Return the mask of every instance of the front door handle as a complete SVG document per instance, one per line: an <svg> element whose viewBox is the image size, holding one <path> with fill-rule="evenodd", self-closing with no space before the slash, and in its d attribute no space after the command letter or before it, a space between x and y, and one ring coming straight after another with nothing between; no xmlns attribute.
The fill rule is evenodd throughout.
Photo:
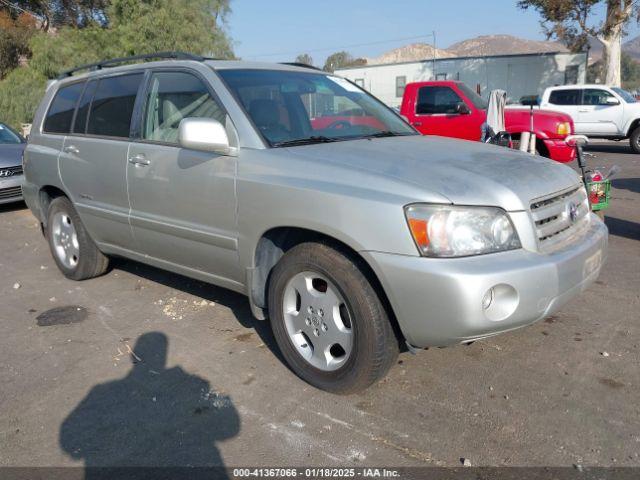
<svg viewBox="0 0 640 480"><path fill-rule="evenodd" d="M76 146L72 145L69 145L63 148L65 153L70 153L76 155L78 155L80 152L78 148Z"/></svg>
<svg viewBox="0 0 640 480"><path fill-rule="evenodd" d="M150 161L148 160L144 154L139 154L129 157L128 161L132 164L138 166L146 166L150 165Z"/></svg>

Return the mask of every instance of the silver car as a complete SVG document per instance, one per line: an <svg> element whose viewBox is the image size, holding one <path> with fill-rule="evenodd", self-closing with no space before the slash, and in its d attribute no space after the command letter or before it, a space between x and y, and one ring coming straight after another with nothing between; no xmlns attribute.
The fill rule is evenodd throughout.
<svg viewBox="0 0 640 480"><path fill-rule="evenodd" d="M22 156L26 143L22 136L5 124L0 122L0 205L15 202L22 200L22 191L21 186L23 178Z"/></svg>
<svg viewBox="0 0 640 480"><path fill-rule="evenodd" d="M177 53L166 60L117 66L115 61L89 67L89 73L70 72L50 85L37 112L25 158L25 200L42 225L57 265L67 277L79 281L105 273L111 256L126 257L246 294L256 319L269 319L283 356L295 373L318 388L342 394L362 390L385 375L401 348L413 349L467 343L528 325L553 313L596 280L606 255L607 228L590 210L584 187L574 170L549 160L478 143L420 135L399 116L356 85L335 75L298 66L210 60Z"/></svg>

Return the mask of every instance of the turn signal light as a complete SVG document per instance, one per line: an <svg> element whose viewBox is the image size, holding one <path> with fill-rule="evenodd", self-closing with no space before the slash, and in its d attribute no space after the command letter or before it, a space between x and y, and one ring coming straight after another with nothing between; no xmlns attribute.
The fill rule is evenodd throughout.
<svg viewBox="0 0 640 480"><path fill-rule="evenodd" d="M427 230L427 221L423 219L409 218L409 225L414 239L418 245L422 249L426 249L429 245L429 240Z"/></svg>
<svg viewBox="0 0 640 480"><path fill-rule="evenodd" d="M557 134L559 135L563 135L563 136L571 134L571 124L568 122L562 122L558 124L557 129Z"/></svg>

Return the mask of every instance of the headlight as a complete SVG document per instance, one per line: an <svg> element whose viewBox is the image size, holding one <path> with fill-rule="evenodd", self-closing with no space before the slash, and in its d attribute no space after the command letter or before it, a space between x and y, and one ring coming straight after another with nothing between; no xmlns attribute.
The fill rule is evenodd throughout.
<svg viewBox="0 0 640 480"><path fill-rule="evenodd" d="M521 248L518 236L506 212L500 208L490 207L469 207L442 205L432 205L417 204L406 206L405 212L411 233L422 255L434 257L457 257L484 254Z"/></svg>
<svg viewBox="0 0 640 480"><path fill-rule="evenodd" d="M572 134L571 133L571 124L568 122L562 122L557 125L557 134L560 135L564 136Z"/></svg>

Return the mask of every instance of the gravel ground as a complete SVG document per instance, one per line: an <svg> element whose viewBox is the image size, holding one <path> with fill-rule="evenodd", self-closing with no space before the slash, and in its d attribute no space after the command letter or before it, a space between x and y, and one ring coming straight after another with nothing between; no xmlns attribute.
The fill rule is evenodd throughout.
<svg viewBox="0 0 640 480"><path fill-rule="evenodd" d="M588 160L593 165L619 164L624 170L614 184L612 205L605 218L611 232L609 258L597 283L556 315L530 327L467 346L403 354L386 379L359 396L339 397L317 391L294 376L282 363L267 323L253 321L243 296L132 262L119 260L106 276L77 284L64 278L57 270L35 220L23 204L0 208L0 297L0 466L135 465L227 465L459 466L463 457L473 465L640 466L640 313L640 156L630 153L626 144L600 143L589 148L597 156Z"/></svg>

